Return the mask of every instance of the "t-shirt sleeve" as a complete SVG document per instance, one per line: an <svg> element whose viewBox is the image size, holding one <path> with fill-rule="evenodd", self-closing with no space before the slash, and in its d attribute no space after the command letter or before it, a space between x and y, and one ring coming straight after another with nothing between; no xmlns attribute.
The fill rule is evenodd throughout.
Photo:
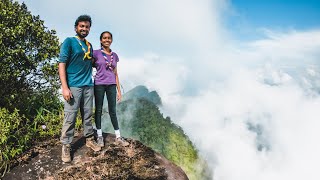
<svg viewBox="0 0 320 180"><path fill-rule="evenodd" d="M93 48L92 44L90 43L89 43L91 48L90 51L91 55L93 56L94 51Z"/></svg>
<svg viewBox="0 0 320 180"><path fill-rule="evenodd" d="M119 62L119 58L117 54L115 52L115 56L116 62Z"/></svg>
<svg viewBox="0 0 320 180"><path fill-rule="evenodd" d="M93 58L97 59L97 55L96 50L93 50Z"/></svg>
<svg viewBox="0 0 320 180"><path fill-rule="evenodd" d="M93 56L94 62L93 63L93 67L96 67L96 63L98 59L97 55L97 51L95 50L93 50Z"/></svg>
<svg viewBox="0 0 320 180"><path fill-rule="evenodd" d="M67 63L67 62L71 55L71 38L66 38L62 44L60 48L59 62L62 63Z"/></svg>

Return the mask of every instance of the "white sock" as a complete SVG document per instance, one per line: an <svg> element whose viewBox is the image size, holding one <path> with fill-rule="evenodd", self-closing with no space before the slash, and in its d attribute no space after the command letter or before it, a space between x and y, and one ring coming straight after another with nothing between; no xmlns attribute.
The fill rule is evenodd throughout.
<svg viewBox="0 0 320 180"><path fill-rule="evenodd" d="M101 129L97 129L97 131L98 137L102 137L102 130Z"/></svg>
<svg viewBox="0 0 320 180"><path fill-rule="evenodd" d="M117 138L121 137L119 128L118 130L115 130L115 132L116 138Z"/></svg>

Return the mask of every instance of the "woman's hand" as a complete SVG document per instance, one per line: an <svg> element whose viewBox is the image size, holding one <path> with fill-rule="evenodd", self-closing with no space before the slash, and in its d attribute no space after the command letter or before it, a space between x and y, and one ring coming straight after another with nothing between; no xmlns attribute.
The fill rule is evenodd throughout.
<svg viewBox="0 0 320 180"><path fill-rule="evenodd" d="M121 93L117 93L117 102L120 102L122 98L122 97Z"/></svg>

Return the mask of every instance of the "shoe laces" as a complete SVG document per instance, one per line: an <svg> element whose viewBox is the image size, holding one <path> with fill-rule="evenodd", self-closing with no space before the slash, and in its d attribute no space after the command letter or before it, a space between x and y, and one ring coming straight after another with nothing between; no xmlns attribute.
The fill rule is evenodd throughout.
<svg viewBox="0 0 320 180"><path fill-rule="evenodd" d="M98 144L100 142L103 142L103 137L98 137L97 140Z"/></svg>
<svg viewBox="0 0 320 180"><path fill-rule="evenodd" d="M70 149L71 149L69 146L65 145L64 146L63 150L64 148L64 154L66 154L70 153Z"/></svg>
<svg viewBox="0 0 320 180"><path fill-rule="evenodd" d="M123 137L120 137L116 138L116 141L119 143L123 144L123 145L128 143Z"/></svg>

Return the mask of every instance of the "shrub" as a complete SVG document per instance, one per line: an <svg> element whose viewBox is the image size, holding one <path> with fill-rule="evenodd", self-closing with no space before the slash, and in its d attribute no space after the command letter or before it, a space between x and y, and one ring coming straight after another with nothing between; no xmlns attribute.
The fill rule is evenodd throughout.
<svg viewBox="0 0 320 180"><path fill-rule="evenodd" d="M9 162L15 157L23 152L27 148L31 138L32 138L32 131L29 125L29 120L19 114L18 110L16 109L11 114L6 108L1 108L0 111L0 150L1 154L0 159L0 172L5 173L9 166Z"/></svg>

